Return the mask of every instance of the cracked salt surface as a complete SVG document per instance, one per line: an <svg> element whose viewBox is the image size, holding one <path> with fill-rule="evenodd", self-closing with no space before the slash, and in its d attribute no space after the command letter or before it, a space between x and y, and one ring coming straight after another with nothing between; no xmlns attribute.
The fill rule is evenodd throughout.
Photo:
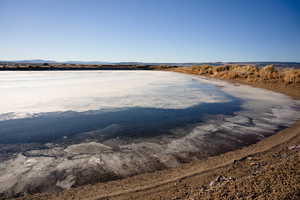
<svg viewBox="0 0 300 200"><path fill-rule="evenodd" d="M0 163L0 196L12 196L32 191L56 191L64 188L116 178L159 169L178 166L181 162L202 158L238 148L258 141L272 134L280 128L288 126L300 117L299 110L299 102L295 101L284 95L264 90L242 85L237 86L229 83L169 72L139 71L121 72L117 71L93 72L77 72L0 72L0 92L7 93L0 102L0 127L1 145L4 149L16 145L16 141L26 143L30 146L21 153L17 151L7 159ZM41 148L30 149L31 142L41 142ZM48 130L60 133L54 137L54 133ZM69 133L75 130L80 132ZM156 131L160 134L151 134Z"/></svg>

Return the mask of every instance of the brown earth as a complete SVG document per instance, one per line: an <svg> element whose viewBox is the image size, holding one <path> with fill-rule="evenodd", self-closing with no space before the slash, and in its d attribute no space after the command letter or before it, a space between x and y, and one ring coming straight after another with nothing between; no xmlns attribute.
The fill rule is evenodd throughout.
<svg viewBox="0 0 300 200"><path fill-rule="evenodd" d="M141 199L145 200L172 199L268 199L292 199L296 200L300 199L300 120L290 127L257 143L241 149L205 159L186 164L176 168L138 175L119 180L73 188L58 193L29 195L19 199L34 200L82 199L88 200L113 199L117 200L126 199ZM167 69L174 71L201 75L228 80L237 83L242 83L275 91L284 93L291 96L296 99L300 99L300 95L299 70L294 71L289 69L277 70L270 66L260 69L250 66L246 70L239 66L222 66L218 67L202 66L197 66L192 68L182 67Z"/></svg>

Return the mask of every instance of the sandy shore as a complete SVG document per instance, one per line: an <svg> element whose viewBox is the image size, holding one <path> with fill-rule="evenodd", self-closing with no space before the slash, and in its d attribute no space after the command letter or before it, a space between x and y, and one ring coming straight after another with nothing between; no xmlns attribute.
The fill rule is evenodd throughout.
<svg viewBox="0 0 300 200"><path fill-rule="evenodd" d="M58 193L44 194L37 194L32 196L28 196L22 199L84 199L88 200L105 199L194 199L300 199L300 119L296 123L274 135L247 147L203 160L181 165L180 167L171 169L158 171L139 175L119 180L73 188ZM278 84L255 83L242 80L234 80L235 83L242 83L257 87L269 89L286 94L296 99L300 99L300 92L298 87L289 87ZM190 73L184 71L174 70L179 72Z"/></svg>

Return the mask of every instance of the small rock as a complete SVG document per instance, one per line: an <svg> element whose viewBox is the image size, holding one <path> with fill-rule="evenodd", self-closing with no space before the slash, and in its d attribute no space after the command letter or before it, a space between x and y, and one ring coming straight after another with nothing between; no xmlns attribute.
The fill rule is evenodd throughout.
<svg viewBox="0 0 300 200"><path fill-rule="evenodd" d="M226 180L227 180L227 178L223 176L217 176L216 179L210 182L209 186L213 186L217 184L218 183L220 183Z"/></svg>
<svg viewBox="0 0 300 200"><path fill-rule="evenodd" d="M252 160L254 158L250 156L246 158L248 159L246 160Z"/></svg>
<svg viewBox="0 0 300 200"><path fill-rule="evenodd" d="M215 185L215 181L211 181L209 185L211 187Z"/></svg>
<svg viewBox="0 0 300 200"><path fill-rule="evenodd" d="M217 182L222 182L227 179L223 176L218 176L216 179Z"/></svg>
<svg viewBox="0 0 300 200"><path fill-rule="evenodd" d="M300 145L294 145L287 148L290 150L292 150L300 148Z"/></svg>

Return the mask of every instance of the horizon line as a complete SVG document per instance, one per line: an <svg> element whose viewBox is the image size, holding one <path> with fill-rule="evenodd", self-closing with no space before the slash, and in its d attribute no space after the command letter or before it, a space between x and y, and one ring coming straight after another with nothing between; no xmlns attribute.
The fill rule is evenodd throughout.
<svg viewBox="0 0 300 200"><path fill-rule="evenodd" d="M111 61L91 60L64 60L46 59L17 59L13 60L0 60L0 62L27 62L34 61L38 63L39 60L42 63L46 62L45 63L49 62L58 63L78 62L83 62L87 63L100 62L109 64L110 63L176 63L180 64L189 63L295 63L300 64L300 61L279 61L281 60L273 61L266 61L268 60L260 61L194 61L182 62L166 61L160 62L156 62L146 61L148 62L142 61Z"/></svg>

